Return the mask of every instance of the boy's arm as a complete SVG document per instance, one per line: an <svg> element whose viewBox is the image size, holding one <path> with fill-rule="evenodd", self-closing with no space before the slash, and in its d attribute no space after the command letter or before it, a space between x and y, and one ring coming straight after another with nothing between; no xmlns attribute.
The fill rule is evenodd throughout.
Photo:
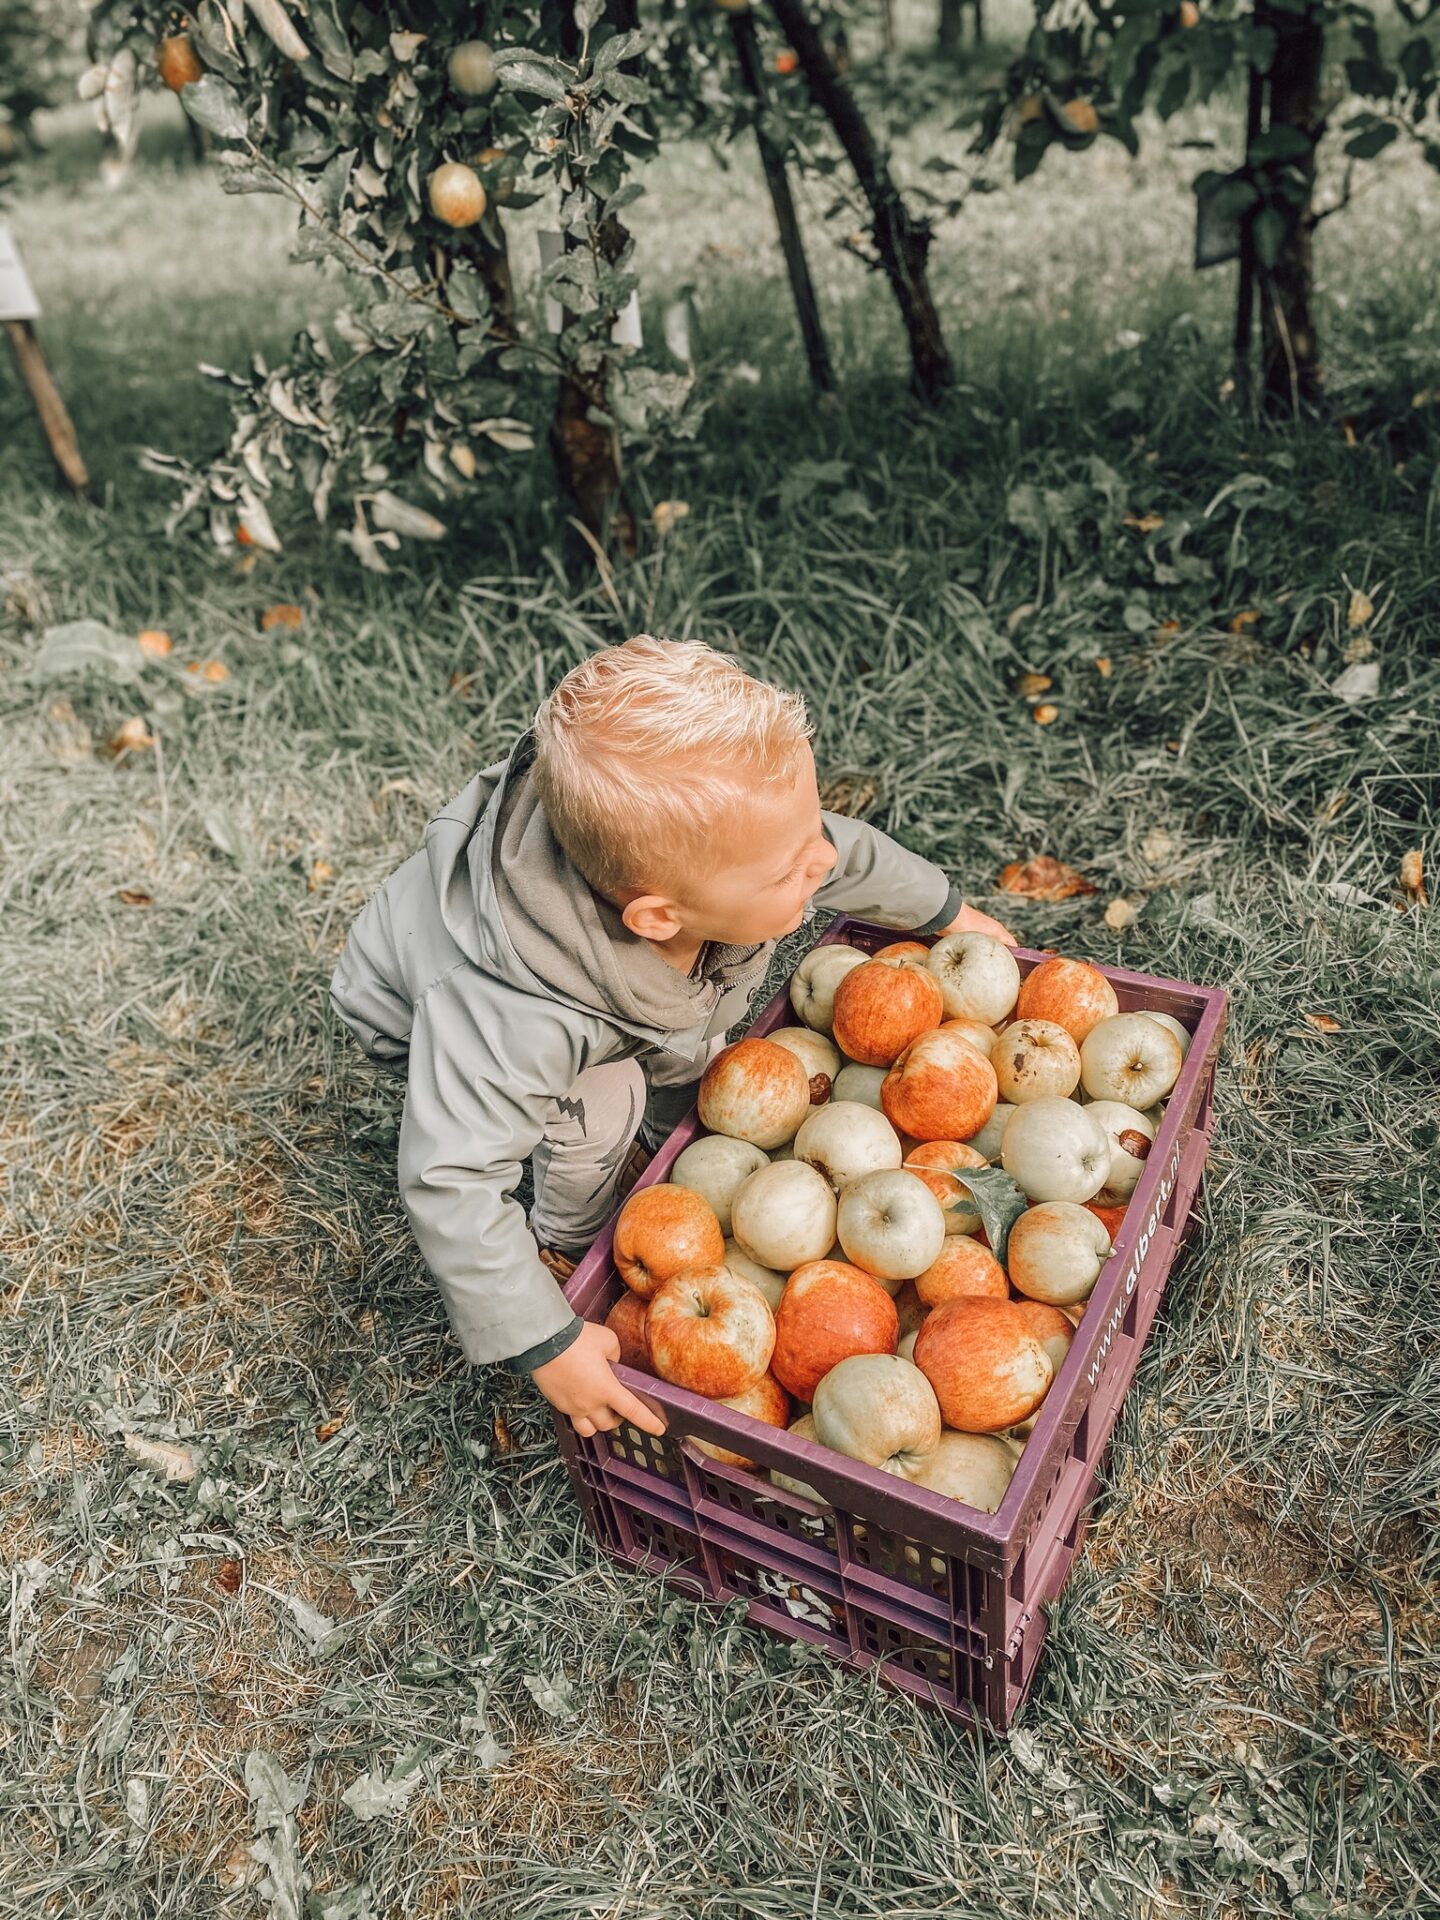
<svg viewBox="0 0 1440 1920"><path fill-rule="evenodd" d="M544 1265L514 1194L525 1160L542 1137L547 1102L573 1085L582 1065L582 1038L544 1006L458 967L415 1004L409 1049L407 1088L399 1140L399 1185L415 1238L441 1293L454 1332L470 1363L506 1363L512 1371L530 1371L562 1352L579 1335L581 1323Z"/></svg>
<svg viewBox="0 0 1440 1920"><path fill-rule="evenodd" d="M905 848L874 827L842 815L822 811L823 829L838 853L836 868L814 896L816 906L894 927L928 933L948 931L963 908L963 896L940 867Z"/></svg>

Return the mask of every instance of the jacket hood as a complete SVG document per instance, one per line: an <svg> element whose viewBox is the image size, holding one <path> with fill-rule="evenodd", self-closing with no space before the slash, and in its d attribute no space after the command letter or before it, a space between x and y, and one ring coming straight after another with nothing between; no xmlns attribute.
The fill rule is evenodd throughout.
<svg viewBox="0 0 1440 1920"><path fill-rule="evenodd" d="M425 850L441 916L452 939L473 963L524 991L539 993L596 1016L649 1044L693 1058L710 1034L711 1021L722 999L737 988L751 988L763 978L774 944L704 948L693 974L683 975L624 925L618 909L595 893L561 847L541 807L532 776L534 736L526 732L506 760L478 773L426 830Z"/></svg>

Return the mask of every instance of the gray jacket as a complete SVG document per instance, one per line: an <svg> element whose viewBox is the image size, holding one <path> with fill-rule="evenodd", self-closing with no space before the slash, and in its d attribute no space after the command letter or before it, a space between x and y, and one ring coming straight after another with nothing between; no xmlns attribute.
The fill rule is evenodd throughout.
<svg viewBox="0 0 1440 1920"><path fill-rule="evenodd" d="M471 1363L502 1362L514 1372L529 1372L568 1347L582 1325L539 1257L514 1193L525 1160L541 1139L548 1101L565 1095L587 1066L659 1049L694 1062L710 1038L741 1022L765 973L770 949L721 949L699 976L686 978L625 929L616 911L592 892L551 835L527 774L534 741L527 733L506 760L479 773L427 828L422 848L392 874L355 920L331 983L331 1005L370 1059L407 1078L398 1154L401 1193L418 1245L441 1291L454 1332ZM900 928L933 931L953 918L961 901L942 871L861 822L826 813L823 824L839 858L814 904Z"/></svg>

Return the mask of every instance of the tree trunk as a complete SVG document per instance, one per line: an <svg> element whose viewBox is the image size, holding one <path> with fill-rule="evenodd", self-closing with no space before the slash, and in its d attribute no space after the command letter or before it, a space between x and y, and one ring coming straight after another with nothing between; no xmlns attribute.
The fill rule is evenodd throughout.
<svg viewBox="0 0 1440 1920"><path fill-rule="evenodd" d="M560 486L575 506L580 523L602 553L617 544L626 555L634 555L638 546L636 520L623 482L621 441L618 426L602 424L589 418L592 408L608 415L608 360L602 360L599 367L589 373L568 362L560 374L548 439ZM629 237L621 223L612 216L601 223L596 235L601 254L612 264L622 256ZM638 0L611 0L605 17L619 32L635 27L638 19ZM577 58L581 42L573 14L566 8L561 19L561 49L567 59ZM623 63L626 71L635 72L634 61ZM567 233L566 248L575 243Z"/></svg>
<svg viewBox="0 0 1440 1920"><path fill-rule="evenodd" d="M852 165L872 211L871 234L898 303L909 338L913 365L912 387L919 397L934 405L954 378L928 281L926 263L932 236L928 221L911 215L892 179L888 167L846 82L839 76L817 30L805 11L804 0L773 0L776 19L797 56L812 97L830 121Z"/></svg>
<svg viewBox="0 0 1440 1920"><path fill-rule="evenodd" d="M813 382L820 392L831 392L836 384L806 256L783 154L764 127L763 114L766 101L761 55L752 11L731 13L730 24L743 81L759 109L756 125L758 147L777 220L777 225Z"/></svg>
<svg viewBox="0 0 1440 1920"><path fill-rule="evenodd" d="M1308 143L1304 156L1286 165L1302 184L1298 204L1292 207L1275 264L1260 271L1260 297L1264 403L1268 411L1293 415L1319 400L1321 369L1313 313L1313 195L1318 147L1325 125L1322 88L1325 37L1323 12L1317 3L1297 13L1269 0L1257 0L1255 22L1276 34L1276 47L1269 83L1269 126L1295 128Z"/></svg>
<svg viewBox="0 0 1440 1920"><path fill-rule="evenodd" d="M939 55L953 60L959 56L963 42L963 24L966 0L940 0L937 44Z"/></svg>

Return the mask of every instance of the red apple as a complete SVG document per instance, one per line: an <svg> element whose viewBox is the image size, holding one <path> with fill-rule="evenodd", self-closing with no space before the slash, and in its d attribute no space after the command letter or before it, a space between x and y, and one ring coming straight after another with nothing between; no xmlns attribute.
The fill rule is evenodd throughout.
<svg viewBox="0 0 1440 1920"><path fill-rule="evenodd" d="M1015 1010L1020 1019L1044 1019L1063 1027L1079 1046L1099 1021L1118 1013L1118 1001L1114 988L1099 968L1091 963L1060 957L1045 960L1028 974L1021 984Z"/></svg>
<svg viewBox="0 0 1440 1920"><path fill-rule="evenodd" d="M772 1373L766 1372L757 1383L737 1394L725 1397L720 1403L772 1427L785 1428L789 1419L791 1400ZM690 1435L691 1444L704 1453L727 1465L758 1471L758 1463L752 1459L699 1437Z"/></svg>
<svg viewBox="0 0 1440 1920"><path fill-rule="evenodd" d="M841 1453L902 1478L913 1479L938 1444L941 1431L940 1407L927 1378L910 1362L893 1353L864 1353L843 1358L825 1374L816 1387L812 1410L817 1441Z"/></svg>
<svg viewBox="0 0 1440 1920"><path fill-rule="evenodd" d="M882 1105L893 1126L919 1140L965 1140L981 1130L993 1112L997 1099L997 1075L989 1059L954 1029L939 1028L918 1038L898 1057L882 1088Z"/></svg>
<svg viewBox="0 0 1440 1920"><path fill-rule="evenodd" d="M720 1263L710 1268L684 1272L663 1284L650 1301L646 1319L654 1370L662 1379L712 1399L728 1398L756 1385L768 1367L775 1342L775 1320L762 1294L748 1281L739 1279Z"/></svg>
<svg viewBox="0 0 1440 1920"><path fill-rule="evenodd" d="M650 1353L647 1324L647 1301L627 1288L606 1315L605 1325L615 1332L620 1342L620 1363L651 1374L655 1371Z"/></svg>
<svg viewBox="0 0 1440 1920"><path fill-rule="evenodd" d="M963 1181L963 1170L986 1166L985 1157L971 1146L952 1140L938 1140L915 1146L904 1160L904 1169L919 1176L939 1201L945 1218L947 1235L976 1233L982 1220L970 1189Z"/></svg>
<svg viewBox="0 0 1440 1920"><path fill-rule="evenodd" d="M614 1230L613 1259L626 1285L643 1298L650 1299L661 1285L684 1270L717 1266L723 1259L724 1236L714 1210L697 1192L669 1183L658 1183L634 1192L623 1206Z"/></svg>
<svg viewBox="0 0 1440 1920"><path fill-rule="evenodd" d="M1117 1237L1128 1203L1110 1204L1100 1199L1084 1202L1087 1211L1092 1213L1102 1224L1112 1242Z"/></svg>
<svg viewBox="0 0 1440 1920"><path fill-rule="evenodd" d="M1061 1309L1047 1303L1026 1298L1015 1302L1028 1329L1041 1344L1050 1360L1054 1372L1058 1374L1074 1337L1075 1325Z"/></svg>
<svg viewBox="0 0 1440 1920"><path fill-rule="evenodd" d="M809 1076L795 1054L765 1039L744 1039L723 1049L707 1067L700 1081L698 1104L700 1119L711 1131L748 1141L768 1151L791 1140L811 1108Z"/></svg>
<svg viewBox="0 0 1440 1920"><path fill-rule="evenodd" d="M802 1265L792 1274L775 1315L775 1343L771 1366L783 1386L803 1402L811 1403L818 1384L836 1363L856 1353L894 1353L898 1337L898 1317L894 1302L879 1283L857 1267L835 1260L819 1260Z"/></svg>
<svg viewBox="0 0 1440 1920"><path fill-rule="evenodd" d="M1028 1331L1017 1306L1007 1299L960 1298L934 1310L915 1339L915 1363L933 1385L946 1424L963 1432L996 1433L1025 1419L1042 1400L1053 1378L1052 1365L1040 1342Z"/></svg>
<svg viewBox="0 0 1440 1920"><path fill-rule="evenodd" d="M890 1066L912 1041L940 1024L945 1009L939 984L927 970L899 962L872 960L845 975L835 993L833 1027L835 1041L850 1059L870 1066Z"/></svg>
<svg viewBox="0 0 1440 1920"><path fill-rule="evenodd" d="M920 1300L913 1280L905 1280L892 1296L896 1307L901 1338L918 1329L929 1309L926 1303Z"/></svg>
<svg viewBox="0 0 1440 1920"><path fill-rule="evenodd" d="M957 1018L944 1021L938 1031L955 1033L967 1040L988 1059L992 1056L1000 1029L984 1025L971 1019Z"/></svg>
<svg viewBox="0 0 1440 1920"><path fill-rule="evenodd" d="M1008 1298L1009 1288L1005 1271L988 1246L969 1236L948 1236L936 1260L914 1280L915 1295L926 1308L934 1308L960 1297L981 1297Z"/></svg>

